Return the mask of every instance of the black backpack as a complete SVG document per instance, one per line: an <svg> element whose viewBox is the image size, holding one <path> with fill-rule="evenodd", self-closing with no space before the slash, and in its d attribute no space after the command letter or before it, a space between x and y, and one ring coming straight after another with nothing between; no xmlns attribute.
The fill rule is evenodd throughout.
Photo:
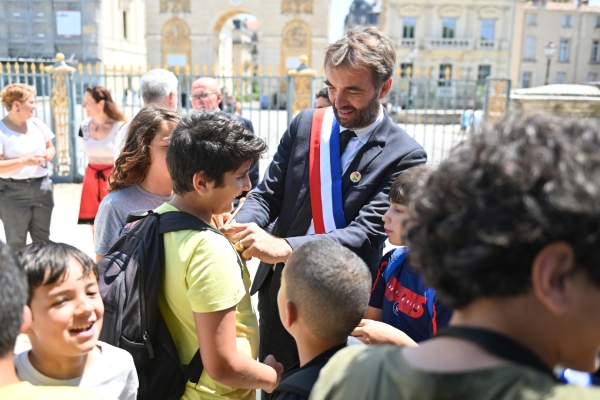
<svg viewBox="0 0 600 400"><path fill-rule="evenodd" d="M158 295L162 282L162 273L164 266L164 254L163 233L184 230L195 230L202 231L215 229L192 215L182 212L170 212L159 214L150 211L129 214L122 235L98 264L99 272L99 288L105 307L104 320L99 339L127 351L133 356L139 380L138 399L180 399L184 393L187 380L197 384L203 370L199 349L188 365L182 365L173 340L158 307Z"/></svg>

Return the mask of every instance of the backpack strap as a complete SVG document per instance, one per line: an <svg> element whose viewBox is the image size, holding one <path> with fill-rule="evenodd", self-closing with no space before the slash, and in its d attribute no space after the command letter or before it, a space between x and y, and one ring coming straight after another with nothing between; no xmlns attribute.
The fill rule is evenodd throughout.
<svg viewBox="0 0 600 400"><path fill-rule="evenodd" d="M139 211L134 211L128 214L126 218L125 223L126 224L138 221L144 218L149 215L155 213L151 210L137 210Z"/></svg>
<svg viewBox="0 0 600 400"><path fill-rule="evenodd" d="M323 364L317 364L300 371L292 375L279 384L274 392L282 392L293 393L303 397L308 398L323 366Z"/></svg>
<svg viewBox="0 0 600 400"><path fill-rule="evenodd" d="M551 369L535 354L530 350L514 340L497 332L485 329L462 326L450 326L441 330L435 337L453 337L469 341L479 346L489 353L499 358L535 369L545 374L555 381L557 380Z"/></svg>
<svg viewBox="0 0 600 400"><path fill-rule="evenodd" d="M188 213L177 211L161 213L159 217L160 222L159 229L159 234L184 230L197 230L201 231L208 230L222 234L211 226L200 219Z"/></svg>
<svg viewBox="0 0 600 400"><path fill-rule="evenodd" d="M390 258L388 265L384 272L384 281L387 283L390 277L398 267L404 263L408 256L409 252L407 247L399 247L393 251L392 258Z"/></svg>
<svg viewBox="0 0 600 400"><path fill-rule="evenodd" d="M203 369L203 364L202 360L200 356L200 350L198 349L191 360L189 365L193 367L190 374L189 381L195 384L197 384L199 381L204 368Z"/></svg>

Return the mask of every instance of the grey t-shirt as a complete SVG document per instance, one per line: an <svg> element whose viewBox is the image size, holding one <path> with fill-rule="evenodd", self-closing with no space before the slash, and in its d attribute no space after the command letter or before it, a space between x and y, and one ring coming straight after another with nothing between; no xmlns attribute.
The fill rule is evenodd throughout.
<svg viewBox="0 0 600 400"><path fill-rule="evenodd" d="M106 254L110 248L118 239L124 226L127 215L133 211L144 210L152 210L166 202L171 201L171 196L161 196L153 194L142 189L138 184L109 194L104 198L99 208L95 221L95 240L96 244L95 249L95 254Z"/></svg>
<svg viewBox="0 0 600 400"><path fill-rule="evenodd" d="M77 378L65 380L51 378L40 373L31 363L27 351L17 354L14 358L17 375L21 381L26 381L37 386L76 386L88 389L95 393L103 400L133 400L137 399L138 379L132 356L127 352L98 340L97 345L101 348L102 354L100 361L92 370Z"/></svg>

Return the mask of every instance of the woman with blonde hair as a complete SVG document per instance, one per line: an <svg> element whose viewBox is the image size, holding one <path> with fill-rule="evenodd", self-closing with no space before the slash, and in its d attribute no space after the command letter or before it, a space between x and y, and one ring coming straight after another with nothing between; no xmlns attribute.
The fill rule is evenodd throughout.
<svg viewBox="0 0 600 400"><path fill-rule="evenodd" d="M113 168L114 141L119 130L126 120L123 114L117 107L107 89L101 86L87 87L84 97L83 107L86 111L88 118L83 121L80 128L79 134L83 139L83 149L88 159L88 165L85 172L80 207L78 223L91 225L94 231L94 222L101 201L108 193L108 178Z"/></svg>
<svg viewBox="0 0 600 400"><path fill-rule="evenodd" d="M48 175L47 165L53 158L56 152L52 140L54 136L49 127L33 116L36 107L35 88L26 84L16 83L6 86L0 93L1 102L8 112L0 122L0 217L4 225L6 240L11 249L15 251L26 244L27 233L29 233L33 242L49 240L51 216L54 204L53 195L53 185Z"/></svg>
<svg viewBox="0 0 600 400"><path fill-rule="evenodd" d="M109 193L101 204L96 218L95 249L98 261L117 240L124 226L127 215L133 211L154 209L171 199L172 184L166 163L166 153L171 133L179 121L180 116L172 110L156 105L149 105L141 110L132 121L129 127L124 146L109 178L110 184Z"/></svg>

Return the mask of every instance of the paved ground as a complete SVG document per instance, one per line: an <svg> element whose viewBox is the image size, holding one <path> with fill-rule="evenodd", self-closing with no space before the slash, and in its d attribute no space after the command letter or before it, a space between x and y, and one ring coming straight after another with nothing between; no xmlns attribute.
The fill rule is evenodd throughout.
<svg viewBox="0 0 600 400"><path fill-rule="evenodd" d="M57 242L62 242L70 244L82 250L95 259L92 233L90 225L77 225L79 206L82 184L55 184L54 189L55 209L54 207L51 224L51 235L50 239ZM0 220L0 239L5 240L4 227Z"/></svg>

